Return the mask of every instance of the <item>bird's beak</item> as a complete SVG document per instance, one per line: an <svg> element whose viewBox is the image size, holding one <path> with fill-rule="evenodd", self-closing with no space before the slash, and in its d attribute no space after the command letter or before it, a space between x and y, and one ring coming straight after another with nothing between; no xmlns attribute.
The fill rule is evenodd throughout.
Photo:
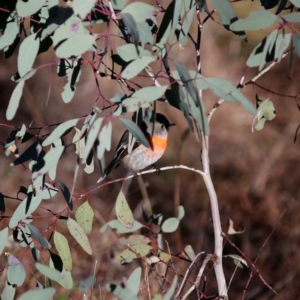
<svg viewBox="0 0 300 300"><path fill-rule="evenodd" d="M174 123L169 123L169 127L177 125Z"/></svg>

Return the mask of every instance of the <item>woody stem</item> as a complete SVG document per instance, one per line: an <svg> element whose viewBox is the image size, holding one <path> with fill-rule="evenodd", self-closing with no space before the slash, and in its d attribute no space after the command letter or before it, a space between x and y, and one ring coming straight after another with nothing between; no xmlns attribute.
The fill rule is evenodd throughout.
<svg viewBox="0 0 300 300"><path fill-rule="evenodd" d="M214 253L215 257L214 262L214 269L218 286L218 290L219 296L223 296L224 300L228 300L227 288L223 268L222 262L223 248L223 243L222 230L219 209L217 196L211 177L210 173L209 156L209 141L208 137L203 135L202 138L202 160L204 171L203 177L209 196L211 205L213 225L214 230L215 244Z"/></svg>

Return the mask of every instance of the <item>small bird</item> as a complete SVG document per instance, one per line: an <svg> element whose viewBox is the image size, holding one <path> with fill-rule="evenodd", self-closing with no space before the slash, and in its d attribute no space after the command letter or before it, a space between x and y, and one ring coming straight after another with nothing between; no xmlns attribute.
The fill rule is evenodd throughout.
<svg viewBox="0 0 300 300"><path fill-rule="evenodd" d="M118 145L113 159L110 163L105 170L103 176L96 182L98 183L102 181L109 173L115 169L121 164L129 171L135 174L139 171L153 164L161 158L165 151L167 147L168 139L168 128L177 124L170 123L166 117L162 114L156 112L156 119L153 130L153 122L144 117L141 125L141 129L145 136L149 140L150 148L146 147L137 140L136 140L131 153L128 153L129 134L128 130L125 131ZM153 135L151 137L152 131L153 131Z"/></svg>

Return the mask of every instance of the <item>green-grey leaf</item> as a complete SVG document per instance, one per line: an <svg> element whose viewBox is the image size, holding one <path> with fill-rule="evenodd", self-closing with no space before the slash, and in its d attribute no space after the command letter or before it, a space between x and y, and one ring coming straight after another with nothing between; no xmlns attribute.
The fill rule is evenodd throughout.
<svg viewBox="0 0 300 300"><path fill-rule="evenodd" d="M107 290L111 292L115 295L122 300L138 300L138 297L135 295L128 289L115 284L107 284L106 286Z"/></svg>
<svg viewBox="0 0 300 300"><path fill-rule="evenodd" d="M65 148L64 146L57 146L59 147L52 148L45 154L44 159L44 166L38 171L33 173L32 176L33 181L35 181L37 178L38 177L47 173L53 166L57 165L57 164L61 157Z"/></svg>
<svg viewBox="0 0 300 300"><path fill-rule="evenodd" d="M230 29L233 31L254 30L261 30L266 28L270 26L276 22L277 16L273 13L269 11L265 10L257 10L250 12L250 15L245 19L240 19L230 25Z"/></svg>
<svg viewBox="0 0 300 300"><path fill-rule="evenodd" d="M136 49L136 46L133 44L126 44L116 48L118 54L124 61L129 62L129 61L137 59L142 56L147 56L152 57L151 52L147 50L140 46L138 46L139 52L139 56Z"/></svg>
<svg viewBox="0 0 300 300"><path fill-rule="evenodd" d="M300 0L291 0L290 2L294 4L296 7L300 7Z"/></svg>
<svg viewBox="0 0 300 300"><path fill-rule="evenodd" d="M88 32L84 27L82 23L81 19L75 16L72 16L69 18L55 30L54 34L52 38L54 47L58 46L61 42L75 35L80 34L86 33Z"/></svg>
<svg viewBox="0 0 300 300"><path fill-rule="evenodd" d="M79 244L88 254L92 255L92 250L90 245L89 240L83 228L74 220L69 217L67 221L67 226L71 234L74 238Z"/></svg>
<svg viewBox="0 0 300 300"><path fill-rule="evenodd" d="M17 17L14 21L6 23L6 27L4 32L2 36L0 38L0 50L1 50L6 47L11 45L14 41L19 32L19 27L17 21Z"/></svg>
<svg viewBox="0 0 300 300"><path fill-rule="evenodd" d="M135 21L136 22L140 22L152 17L153 16L156 9L155 7L145 3L139 2L133 2L135 3L131 3L124 8L121 13L127 13L132 15Z"/></svg>
<svg viewBox="0 0 300 300"><path fill-rule="evenodd" d="M96 1L94 0L84 0L86 1L78 0L73 0L70 6L73 8L74 12L75 15L79 15L80 18L83 19L85 18L87 14L91 11Z"/></svg>
<svg viewBox="0 0 300 300"><path fill-rule="evenodd" d="M144 21L137 23L137 28L139 33L140 41L143 44L148 44L152 45L154 42L154 38L151 32L151 30L148 24Z"/></svg>
<svg viewBox="0 0 300 300"><path fill-rule="evenodd" d="M8 227L5 227L4 229L0 231L0 255L2 254L4 247L5 249L7 239L8 237Z"/></svg>
<svg viewBox="0 0 300 300"><path fill-rule="evenodd" d="M123 237L119 238L118 242L122 245L126 246L129 245L143 244L147 244L151 242L151 240L147 237L143 235L134 234L132 235L131 235L127 238Z"/></svg>
<svg viewBox="0 0 300 300"><path fill-rule="evenodd" d="M30 230L35 239L46 249L50 249L51 248L51 244L43 237L39 231L34 225L28 224L27 225L27 226Z"/></svg>
<svg viewBox="0 0 300 300"><path fill-rule="evenodd" d="M298 55L299 58L300 56L300 37L295 33L293 33L293 43L295 47L297 55Z"/></svg>
<svg viewBox="0 0 300 300"><path fill-rule="evenodd" d="M174 36L175 30L178 24L181 13L183 2L182 0L175 0L175 4L174 9L172 21L171 30L169 37L169 43L172 43L172 40Z"/></svg>
<svg viewBox="0 0 300 300"><path fill-rule="evenodd" d="M93 45L95 41L95 37L91 35L85 33L81 33L72 36L65 41L60 44L55 50L56 54L59 58L67 58L73 56L78 56L89 50Z"/></svg>
<svg viewBox="0 0 300 300"><path fill-rule="evenodd" d="M228 81L222 78L210 77L206 79L209 85L209 87L215 94L221 98L230 102L240 102L245 109L251 113L254 114L256 113L256 110L250 101L234 86Z"/></svg>
<svg viewBox="0 0 300 300"><path fill-rule="evenodd" d="M166 219L162 225L162 228L161 228L163 232L168 233L174 232L178 227L179 225L179 220L180 219L174 217L167 219Z"/></svg>
<svg viewBox="0 0 300 300"><path fill-rule="evenodd" d="M178 205L178 220L180 220L184 217L185 213L184 207L180 205L179 207Z"/></svg>
<svg viewBox="0 0 300 300"><path fill-rule="evenodd" d="M94 215L94 214L93 210L88 201L87 201L78 207L78 208L76 212L75 217L80 226L84 229L84 230L88 235L92 230L92 226Z"/></svg>
<svg viewBox="0 0 300 300"><path fill-rule="evenodd" d="M117 197L115 209L116 209L116 214L117 218L122 225L127 228L131 228L133 227L134 219L132 212L128 204L124 194L122 190L119 193L118 197Z"/></svg>
<svg viewBox="0 0 300 300"><path fill-rule="evenodd" d="M40 263L36 263L35 265L37 270L42 274L50 279L55 281L61 285L63 287L67 289L71 289L73 284L71 285L70 283L69 276L68 276L62 272L61 273L58 271L50 267L44 265Z"/></svg>
<svg viewBox="0 0 300 300"><path fill-rule="evenodd" d="M33 64L38 52L40 44L40 39L35 34L31 34L24 39L20 46L18 56L18 68L19 74L22 78L28 71L30 71L33 65Z"/></svg>
<svg viewBox="0 0 300 300"><path fill-rule="evenodd" d="M165 86L153 86L142 88L132 94L131 97L138 98L149 101L153 101L156 100L164 95L165 92L168 87L167 85Z"/></svg>
<svg viewBox="0 0 300 300"><path fill-rule="evenodd" d="M239 267L242 268L243 268L242 265L244 265L248 270L249 268L247 261L240 256L235 254L230 254L228 255L223 256L225 257L229 257L233 259L235 264Z"/></svg>
<svg viewBox="0 0 300 300"><path fill-rule="evenodd" d="M179 40L181 43L185 45L187 41L187 36L191 26L192 21L193 21L196 8L196 6L193 6L188 12L186 15L186 16L182 25L182 27L180 31Z"/></svg>
<svg viewBox="0 0 300 300"><path fill-rule="evenodd" d="M132 121L125 118L121 118L121 120L127 129L138 141L144 145L144 146L149 148L150 146L149 142L145 136L140 128L133 122Z"/></svg>
<svg viewBox="0 0 300 300"><path fill-rule="evenodd" d="M6 113L6 119L8 120L12 120L14 117L17 110L19 106L20 99L22 95L25 81L24 80L20 80L20 81L15 88L10 98L10 99Z"/></svg>
<svg viewBox="0 0 300 300"><path fill-rule="evenodd" d="M23 283L25 279L26 275L25 269L22 263L16 257L9 254L8 255L8 264L7 279L10 284L16 284L17 286L21 286Z"/></svg>
<svg viewBox="0 0 300 300"><path fill-rule="evenodd" d="M110 121L108 124L101 129L99 136L99 144L97 148L97 156L99 160L102 159L104 154L105 150L109 151L111 147L112 131L112 124Z"/></svg>
<svg viewBox="0 0 300 300"><path fill-rule="evenodd" d="M14 300L15 298L15 291L16 287L14 285L8 284L7 280L5 283L5 286L1 294L1 300Z"/></svg>
<svg viewBox="0 0 300 300"><path fill-rule="evenodd" d="M79 289L80 291L85 293L88 292L89 289L93 287L96 282L96 280L95 276L91 276L87 278L79 283Z"/></svg>
<svg viewBox="0 0 300 300"><path fill-rule="evenodd" d="M142 271L141 267L139 267L135 269L130 276L127 281L127 288L133 292L133 294L137 295L139 291L140 282L141 278L141 271Z"/></svg>
<svg viewBox="0 0 300 300"><path fill-rule="evenodd" d="M128 64L121 74L121 76L125 79L130 79L134 77L139 74L142 70L152 62L156 60L156 58L151 57L147 56L143 56L135 60Z"/></svg>
<svg viewBox="0 0 300 300"><path fill-rule="evenodd" d="M18 300L41 300L39 299L48 300L52 300L54 295L56 291L55 288L51 287L48 288L32 290L24 293L21 296Z"/></svg>
<svg viewBox="0 0 300 300"><path fill-rule="evenodd" d="M77 124L78 120L79 119L71 119L61 124L46 138L42 144L43 148L44 147L49 145L61 137L64 133Z"/></svg>
<svg viewBox="0 0 300 300"><path fill-rule="evenodd" d="M138 258L137 254L138 255L142 257L144 257L149 254L149 253L152 248L152 246L145 244L138 244L131 246L131 250L129 249L127 249L118 254L115 258L117 260L121 262L125 262L126 261L128 263L132 261L134 259Z"/></svg>
<svg viewBox="0 0 300 300"><path fill-rule="evenodd" d="M200 98L194 85L191 77L189 73L181 63L175 62L176 68L180 77L180 78L184 85L189 95L192 99L193 100L196 107L194 107L194 111L194 115L198 115L198 118L195 118L205 136L209 136L209 127L207 118L205 114L205 107L203 102L201 98ZM193 107L191 103L190 102L191 108ZM198 110L198 112L195 111L196 110Z"/></svg>
<svg viewBox="0 0 300 300"><path fill-rule="evenodd" d="M79 71L76 77L76 78L75 82L71 81L73 80L74 72L74 68L73 70L67 73L67 82L64 87L62 94L62 98L65 103L69 103L73 98L76 90L75 84L79 81L81 73L81 68ZM72 86L71 84L72 82Z"/></svg>
<svg viewBox="0 0 300 300"><path fill-rule="evenodd" d="M13 228L17 226L19 221L24 219L28 216L32 214L37 208L42 200L42 194L38 194L37 196L33 196L29 207L27 213L25 213L26 209L27 201L28 197L27 197L23 200L22 201L14 212L11 219L10 218L9 227L12 228Z"/></svg>
<svg viewBox="0 0 300 300"><path fill-rule="evenodd" d="M84 155L84 160L85 162L93 146L96 139L102 123L103 119L104 118L98 118L93 124L90 129L89 132L85 148Z"/></svg>
<svg viewBox="0 0 300 300"><path fill-rule="evenodd" d="M163 299L164 300L171 300L176 288L177 283L178 279L177 275L176 274L172 282L171 286L168 291L165 295Z"/></svg>
<svg viewBox="0 0 300 300"><path fill-rule="evenodd" d="M72 259L69 246L68 241L63 235L56 231L55 230L54 237L54 243L57 250L62 260L64 266L67 271L71 271L72 267Z"/></svg>
<svg viewBox="0 0 300 300"><path fill-rule="evenodd" d="M295 12L287 14L280 16L283 17L286 21L291 22L299 23L300 21L300 12ZM282 20L279 16L277 20L280 24L282 21Z"/></svg>
<svg viewBox="0 0 300 300"><path fill-rule="evenodd" d="M107 223L103 225L100 229L101 234L102 233L105 232L108 226L112 228L112 229L116 229L118 234L130 233L138 230L142 228L143 226L141 223L135 220L133 224L132 228L127 228L122 225L118 220L112 220Z"/></svg>
<svg viewBox="0 0 300 300"><path fill-rule="evenodd" d="M19 17L28 17L39 11L41 7L45 4L46 0L38 0L40 1L32 0L25 1L21 0L18 0L16 5L16 9Z"/></svg>

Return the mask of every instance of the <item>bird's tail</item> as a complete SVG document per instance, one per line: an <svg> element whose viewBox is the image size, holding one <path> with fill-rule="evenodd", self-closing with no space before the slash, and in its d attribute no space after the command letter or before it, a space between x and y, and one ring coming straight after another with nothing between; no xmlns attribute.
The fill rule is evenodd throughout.
<svg viewBox="0 0 300 300"><path fill-rule="evenodd" d="M97 182L98 183L102 182L109 173L113 170L119 166L119 164L116 159L113 159L110 163L106 168L104 171L103 175L101 176Z"/></svg>

